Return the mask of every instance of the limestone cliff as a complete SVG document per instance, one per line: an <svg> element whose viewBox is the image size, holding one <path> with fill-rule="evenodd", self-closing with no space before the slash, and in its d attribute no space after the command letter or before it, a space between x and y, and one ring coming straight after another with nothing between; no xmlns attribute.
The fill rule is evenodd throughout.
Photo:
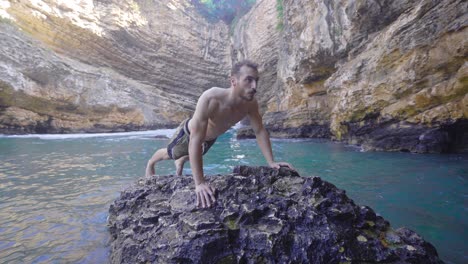
<svg viewBox="0 0 468 264"><path fill-rule="evenodd" d="M270 112L276 109L270 109L269 102L275 100L279 85L277 75L277 67L280 50L279 47L280 33L276 28L277 18L276 1L257 1L249 13L243 16L236 26L235 24L231 40L232 46L232 57L233 63L246 58L253 60L259 64L260 77L258 94L259 96L259 102L263 112Z"/></svg>
<svg viewBox="0 0 468 264"><path fill-rule="evenodd" d="M260 64L261 77L258 96L264 120L273 136L288 137L324 137L362 145L365 149L429 152L468 150L468 79L467 46L468 2L460 0L395 0L340 0L336 1L314 0L259 0L247 14L230 25L205 21L188 0L155 1L141 0L92 0L70 1L48 0L0 0L0 127L0 132L53 132L125 130L174 125L193 111L197 98L204 90L213 86L226 87L229 68L233 62L245 58L253 59Z"/></svg>
<svg viewBox="0 0 468 264"><path fill-rule="evenodd" d="M131 0L109 1L94 1L90 0L74 1L43 0L31 1L23 0L13 1L1 0L0 5L0 93L0 132L55 132L129 130L174 125L193 111L197 97L205 90L213 86L226 86L230 62L228 26L223 23L209 23L197 13L190 2L182 0L160 1Z"/></svg>
<svg viewBox="0 0 468 264"><path fill-rule="evenodd" d="M259 1L252 11L240 22L237 28L240 37L258 34L258 28L250 26L253 18L261 20L268 16L263 34L271 36L267 41L251 41L238 48L247 56L258 58L271 77L277 76L277 80L271 80L259 90L273 88L274 93L269 93L262 99L267 110L264 118L273 134L283 136L300 136L327 137L363 145L366 149L389 150L407 150L417 152L435 152L468 149L468 81L467 45L468 3L460 0L440 1L425 0L421 1L400 0L396 1L349 1L299 0L269 1ZM256 54L260 50L279 50L275 56ZM269 13L273 8L275 1L280 10L275 17ZM274 31L277 24L281 24L280 33Z"/></svg>

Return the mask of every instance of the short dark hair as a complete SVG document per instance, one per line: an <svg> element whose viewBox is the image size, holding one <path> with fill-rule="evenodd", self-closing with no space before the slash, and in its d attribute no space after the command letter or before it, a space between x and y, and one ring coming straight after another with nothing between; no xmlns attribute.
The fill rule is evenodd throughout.
<svg viewBox="0 0 468 264"><path fill-rule="evenodd" d="M255 70L256 71L258 71L258 64L250 60L243 60L234 64L231 71L231 76L233 76L238 75L242 66L246 66L251 68Z"/></svg>

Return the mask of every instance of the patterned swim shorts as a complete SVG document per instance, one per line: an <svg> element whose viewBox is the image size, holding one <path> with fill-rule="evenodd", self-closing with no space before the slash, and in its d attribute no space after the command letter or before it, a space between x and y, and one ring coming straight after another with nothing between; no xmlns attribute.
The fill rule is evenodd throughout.
<svg viewBox="0 0 468 264"><path fill-rule="evenodd" d="M176 160L184 156L188 155L188 149L189 145L190 133L188 126L188 122L190 121L190 117L182 122L176 130L167 147L167 151L170 158ZM209 141L205 141L202 145L203 151L203 155L206 154L211 147L215 142L217 138Z"/></svg>

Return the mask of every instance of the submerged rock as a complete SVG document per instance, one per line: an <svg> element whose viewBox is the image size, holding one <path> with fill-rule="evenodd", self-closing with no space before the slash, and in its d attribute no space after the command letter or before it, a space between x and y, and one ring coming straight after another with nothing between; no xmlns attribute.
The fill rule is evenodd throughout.
<svg viewBox="0 0 468 264"><path fill-rule="evenodd" d="M252 139L256 138L256 137L255 133L252 128L248 127L242 127L236 130L236 138L239 139Z"/></svg>
<svg viewBox="0 0 468 264"><path fill-rule="evenodd" d="M134 185L126 189L110 207L109 228L111 235L111 263L118 263L442 263L434 247L414 232L405 228L394 230L387 221L367 206L359 206L346 196L345 191L317 177L302 177L286 168L277 170L266 167L253 167L242 166L234 168L234 174L217 177L208 176L207 181L217 189L217 204L210 209L196 209L192 178L187 177L161 176L141 179Z"/></svg>

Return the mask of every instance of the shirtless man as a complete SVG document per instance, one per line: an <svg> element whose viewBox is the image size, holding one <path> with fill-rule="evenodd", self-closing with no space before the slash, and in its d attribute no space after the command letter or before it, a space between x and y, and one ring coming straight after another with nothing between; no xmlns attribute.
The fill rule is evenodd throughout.
<svg viewBox="0 0 468 264"><path fill-rule="evenodd" d="M202 157L214 143L217 137L222 134L246 116L248 116L259 146L265 159L272 168L280 168L280 166L286 166L293 169L291 165L286 162L274 162L269 135L263 125L257 101L254 97L259 79L257 65L247 60L235 64L231 72L231 87L227 89L214 87L204 92L199 99L193 117L182 122L167 147L157 150L148 162L146 170L146 176L151 176L155 174L154 164L162 160L175 159L176 174L181 176L185 161L190 160L195 186L198 207L210 207L215 201L215 189L205 182L203 170L203 161Z"/></svg>

